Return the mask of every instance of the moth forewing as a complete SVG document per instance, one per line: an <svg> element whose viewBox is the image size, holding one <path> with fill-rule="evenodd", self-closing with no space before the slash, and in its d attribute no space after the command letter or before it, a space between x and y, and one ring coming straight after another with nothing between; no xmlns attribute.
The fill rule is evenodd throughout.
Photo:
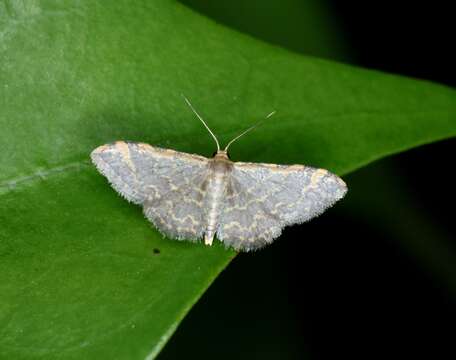
<svg viewBox="0 0 456 360"><path fill-rule="evenodd" d="M234 184L232 193L220 217L219 231L217 233L218 238L230 246L242 250L251 250L259 248L271 242L280 235L282 230L285 226L306 221L318 215L338 200L343 197L346 191L346 185L340 178L324 169L317 169L300 165L284 165L244 163L234 163L231 175Z"/></svg>

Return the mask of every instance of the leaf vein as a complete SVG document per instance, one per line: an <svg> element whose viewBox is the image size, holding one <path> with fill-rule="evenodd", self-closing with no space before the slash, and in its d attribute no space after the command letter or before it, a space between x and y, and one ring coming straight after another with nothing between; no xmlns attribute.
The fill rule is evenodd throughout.
<svg viewBox="0 0 456 360"><path fill-rule="evenodd" d="M74 162L63 165L58 166L45 169L41 168L31 174L17 177L5 180L0 182L0 196L8 193L18 188L37 181L41 180L45 180L53 176L71 171L77 171L84 167L89 165L89 160L84 160L82 161Z"/></svg>

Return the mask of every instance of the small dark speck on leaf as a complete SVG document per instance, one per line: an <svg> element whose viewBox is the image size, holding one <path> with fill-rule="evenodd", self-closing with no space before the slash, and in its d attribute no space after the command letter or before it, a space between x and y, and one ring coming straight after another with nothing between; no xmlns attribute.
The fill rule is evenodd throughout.
<svg viewBox="0 0 456 360"><path fill-rule="evenodd" d="M154 254L160 254L160 250L158 248L154 248L153 251Z"/></svg>

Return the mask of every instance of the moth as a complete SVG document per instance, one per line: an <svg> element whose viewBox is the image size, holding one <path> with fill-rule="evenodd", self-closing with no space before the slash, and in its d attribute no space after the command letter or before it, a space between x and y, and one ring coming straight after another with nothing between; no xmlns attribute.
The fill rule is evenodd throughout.
<svg viewBox="0 0 456 360"><path fill-rule="evenodd" d="M184 97L186 102L214 139L218 150L212 158L165 149L142 143L119 141L96 148L91 154L91 159L97 168L109 181L114 189L127 200L142 206L145 215L161 233L170 238L181 240L197 241L204 238L205 245L212 245L215 236L227 246L239 251L248 251L260 248L270 243L279 236L285 226L305 222L318 215L345 195L347 188L343 180L326 170L302 165L282 165L231 161L228 155L229 146L256 126L252 126L230 141L222 151L218 139L188 100Z"/></svg>

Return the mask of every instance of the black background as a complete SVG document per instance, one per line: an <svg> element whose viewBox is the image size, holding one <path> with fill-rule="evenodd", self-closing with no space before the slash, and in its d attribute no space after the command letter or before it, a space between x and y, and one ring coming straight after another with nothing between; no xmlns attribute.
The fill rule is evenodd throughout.
<svg viewBox="0 0 456 360"><path fill-rule="evenodd" d="M455 340L456 252L454 213L456 182L453 173L456 144L455 140L447 140L412 150L378 162L345 177L350 189L346 199L323 215L310 223L287 228L279 240L264 250L251 254L240 254L220 276L185 319L159 358L278 359L331 359L343 357L358 359L427 357L434 359L456 359ZM334 1L328 1L327 8L344 42L344 54L333 55L336 59L361 66L456 86L454 46L454 21L449 2L437 1L423 3L394 1ZM197 0L184 2L231 27L230 18L217 13L215 6ZM300 51L298 42L285 39L281 45ZM257 33L241 24L236 28L261 38L261 30ZM261 16L261 7L244 16L253 18ZM280 44L277 39L269 39L267 34L262 39Z"/></svg>

